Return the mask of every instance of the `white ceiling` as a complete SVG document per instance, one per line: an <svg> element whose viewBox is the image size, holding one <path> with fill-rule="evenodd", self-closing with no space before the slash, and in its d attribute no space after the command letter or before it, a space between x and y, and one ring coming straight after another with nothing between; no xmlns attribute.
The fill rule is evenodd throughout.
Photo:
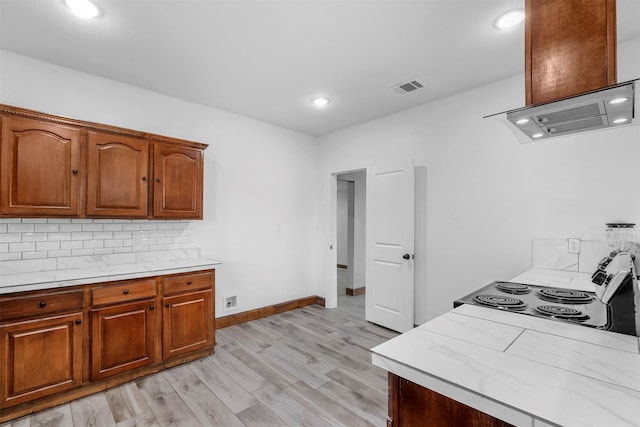
<svg viewBox="0 0 640 427"><path fill-rule="evenodd" d="M523 0L95 0L105 14L97 20L79 20L58 0L0 0L0 48L119 81L313 135L320 135L386 115L523 72L523 27L504 33L493 29L492 22L499 13L524 6ZM618 0L618 41L640 37L640 0ZM425 84L425 89L406 95L395 93L390 87L415 79ZM310 98L322 94L333 100L328 108L319 110L310 104Z"/></svg>

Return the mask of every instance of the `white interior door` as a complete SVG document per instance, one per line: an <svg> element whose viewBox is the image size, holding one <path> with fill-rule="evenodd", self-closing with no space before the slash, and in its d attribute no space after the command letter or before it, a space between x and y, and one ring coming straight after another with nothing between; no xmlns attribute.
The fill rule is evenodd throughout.
<svg viewBox="0 0 640 427"><path fill-rule="evenodd" d="M414 325L414 210L415 184L413 160L401 162L377 162L373 169L368 169L367 188L368 219L367 224L367 271L366 309L365 314L366 320L400 332L409 331Z"/></svg>

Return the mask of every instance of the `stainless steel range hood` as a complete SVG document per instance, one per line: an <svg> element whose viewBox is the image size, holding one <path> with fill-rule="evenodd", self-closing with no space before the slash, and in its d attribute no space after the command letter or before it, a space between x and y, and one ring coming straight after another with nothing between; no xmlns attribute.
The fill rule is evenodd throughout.
<svg viewBox="0 0 640 427"><path fill-rule="evenodd" d="M636 118L635 105L640 105L638 100L640 91L635 91L635 86L640 78L610 86L597 90L547 103L534 105L486 116L483 118L495 118L506 124L513 132L521 143L528 143L545 139L616 127L640 124L640 119Z"/></svg>

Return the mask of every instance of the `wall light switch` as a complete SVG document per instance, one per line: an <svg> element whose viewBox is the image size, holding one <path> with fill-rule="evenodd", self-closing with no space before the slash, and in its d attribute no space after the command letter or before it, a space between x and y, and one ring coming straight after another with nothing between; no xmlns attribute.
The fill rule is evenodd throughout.
<svg viewBox="0 0 640 427"><path fill-rule="evenodd" d="M569 238L568 241L568 252L574 254L579 254L580 252L580 247L581 239L577 238Z"/></svg>

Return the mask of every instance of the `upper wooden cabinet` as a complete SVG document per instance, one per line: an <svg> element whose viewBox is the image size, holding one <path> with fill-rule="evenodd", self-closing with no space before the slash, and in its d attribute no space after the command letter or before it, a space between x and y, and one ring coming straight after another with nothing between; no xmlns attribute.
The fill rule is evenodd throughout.
<svg viewBox="0 0 640 427"><path fill-rule="evenodd" d="M0 190L0 213L14 216L74 216L79 214L80 162L80 130L61 125L17 117L2 117L2 136Z"/></svg>
<svg viewBox="0 0 640 427"><path fill-rule="evenodd" d="M158 135L60 117L0 104L0 120L2 141L0 149L0 217L49 217L54 216L100 218L203 219L203 153L208 145Z"/></svg>
<svg viewBox="0 0 640 427"><path fill-rule="evenodd" d="M525 70L526 104L531 105L552 101L616 84L616 0L525 0Z"/></svg>
<svg viewBox="0 0 640 427"><path fill-rule="evenodd" d="M172 145L163 143L154 143L154 216L158 218L185 218L202 219L203 179L203 151L197 149Z"/></svg>
<svg viewBox="0 0 640 427"><path fill-rule="evenodd" d="M124 136L93 132L89 132L87 147L87 216L130 217L147 217L147 209L149 153L147 140Z"/></svg>

